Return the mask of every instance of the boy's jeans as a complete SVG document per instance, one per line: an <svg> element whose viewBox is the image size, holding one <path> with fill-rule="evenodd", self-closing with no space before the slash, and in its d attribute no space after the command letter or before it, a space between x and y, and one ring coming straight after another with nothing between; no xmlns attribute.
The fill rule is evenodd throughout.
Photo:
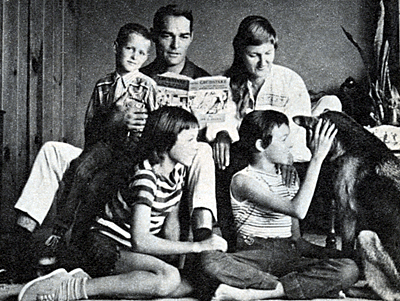
<svg viewBox="0 0 400 301"><path fill-rule="evenodd" d="M310 299L318 297L337 297L339 292L348 288L358 280L358 267L351 259L317 259L301 257L294 241L290 239L265 239L239 236L237 243L237 253L224 253L216 251L202 252L202 266L205 273L214 280L239 288L248 288L268 290L275 289L278 282L282 283L286 294L289 299Z"/></svg>

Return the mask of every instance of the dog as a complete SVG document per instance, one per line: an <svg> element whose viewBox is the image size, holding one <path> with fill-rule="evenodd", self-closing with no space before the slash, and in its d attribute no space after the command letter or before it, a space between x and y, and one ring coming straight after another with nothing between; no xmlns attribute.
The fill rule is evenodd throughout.
<svg viewBox="0 0 400 301"><path fill-rule="evenodd" d="M318 120L322 119L333 123L338 131L321 169L321 175L329 175L329 181L324 181L323 185L330 186L324 191L331 191L336 202L342 240L342 249L346 255L354 254L355 242L358 242L356 250L361 255L365 278L369 286L384 300L400 300L400 226L400 161L383 142L345 113L333 111L327 111L317 117L297 116L293 117L294 122L306 129L308 143L312 139Z"/></svg>

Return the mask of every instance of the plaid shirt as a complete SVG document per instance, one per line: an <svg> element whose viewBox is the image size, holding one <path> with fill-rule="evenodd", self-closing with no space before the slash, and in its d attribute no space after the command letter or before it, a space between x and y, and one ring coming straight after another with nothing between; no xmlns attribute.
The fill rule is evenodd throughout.
<svg viewBox="0 0 400 301"><path fill-rule="evenodd" d="M88 105L85 117L85 147L92 145L104 138L104 134L102 121L104 121L104 116L108 115L114 107L114 103L117 101L118 95L115 95L118 81L122 77L116 72L107 75L96 83L95 87ZM129 83L139 87L143 92L143 97L142 102L146 104L147 110L152 111L158 107L156 100L156 83L149 77L139 72L138 72L136 77Z"/></svg>

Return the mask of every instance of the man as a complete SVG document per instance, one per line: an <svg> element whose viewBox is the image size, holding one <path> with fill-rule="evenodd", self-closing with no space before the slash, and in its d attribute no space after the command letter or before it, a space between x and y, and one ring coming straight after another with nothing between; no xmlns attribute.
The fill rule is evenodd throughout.
<svg viewBox="0 0 400 301"><path fill-rule="evenodd" d="M19 213L15 229L16 235L15 246L10 250L13 254L15 249L20 250L21 256L15 258L14 266L17 266L17 270L23 268L24 264L17 262L22 258L27 259L26 255L32 253L27 242L37 226L42 224L52 205L61 180L71 161L80 155L82 150L66 143L56 142L46 142L38 153L27 182L22 193L15 206ZM182 74L193 78L210 75L205 71L196 66L185 57L193 37L193 17L190 11L180 10L175 6L169 5L159 9L154 16L153 37L156 45L157 57L154 62L139 71L152 77L168 71ZM211 236L212 225L216 217L215 182L214 166L211 148L202 142L189 174L188 198L193 199L189 209L192 213L192 222L194 226L194 238L198 241L203 240ZM143 114L138 114L136 119L131 122L133 131L136 127L144 127ZM23 281L27 279L19 279L16 281ZM24 205L30 203L29 207Z"/></svg>
<svg viewBox="0 0 400 301"><path fill-rule="evenodd" d="M162 73L169 72L185 75L194 79L203 76L209 76L210 74L190 61L187 57L187 52L190 45L193 40L193 17L191 11L181 10L176 5L169 5L159 9L154 16L152 32L154 41L156 46L156 58L153 62L141 69L141 72L153 78Z"/></svg>
<svg viewBox="0 0 400 301"><path fill-rule="evenodd" d="M175 5L168 5L161 8L155 13L152 30L153 38L156 48L156 57L154 61L148 65L140 69L141 72L153 78L160 74L167 72L175 73L187 76L194 79L200 77L211 75L203 69L197 66L187 58L187 52L193 39L193 16L191 11L182 9ZM215 170L214 162L212 158L212 151L209 145L205 143L200 143L198 152L189 171L187 197L192 202L189 202L189 210L192 214L192 219L194 240L200 241L207 238L211 235L213 222L216 218L215 175Z"/></svg>

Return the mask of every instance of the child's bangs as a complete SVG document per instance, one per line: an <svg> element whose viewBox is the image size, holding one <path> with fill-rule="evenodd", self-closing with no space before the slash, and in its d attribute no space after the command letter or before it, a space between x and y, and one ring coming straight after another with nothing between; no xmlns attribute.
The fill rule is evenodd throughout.
<svg viewBox="0 0 400 301"><path fill-rule="evenodd" d="M178 133L179 133L184 130L195 129L199 128L199 124L196 118L193 115L193 118L185 119L181 120L178 122L177 123Z"/></svg>

